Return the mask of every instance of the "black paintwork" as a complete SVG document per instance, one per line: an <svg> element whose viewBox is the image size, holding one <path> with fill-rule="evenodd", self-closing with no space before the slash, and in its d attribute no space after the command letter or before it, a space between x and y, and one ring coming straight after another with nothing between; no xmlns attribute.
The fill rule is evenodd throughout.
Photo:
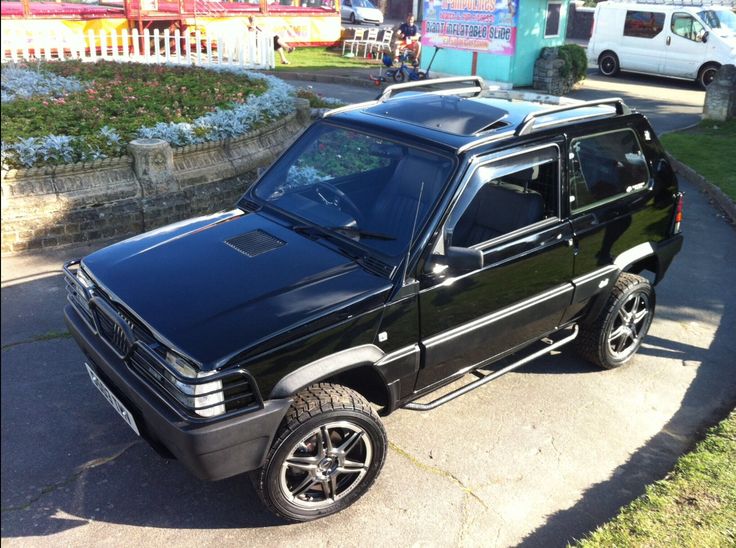
<svg viewBox="0 0 736 548"><path fill-rule="evenodd" d="M608 116L609 108L586 107L585 114L601 114L596 120L574 121L575 110L554 115L555 125L519 138L512 131L540 105L514 101L476 100L465 112L487 112L487 120L452 120L461 99L426 96L400 97L385 104L341 113L321 122L344 126L394 141L455 156L457 165L410 249L387 269L378 268L364 248L343 237L327 237L317 231L294 228L300 223L268 207L251 189L241 200L237 209L168 226L105 248L83 259L83 269L118 308L144 326L157 341L181 354L202 371L244 368L255 378L266 407L273 405L269 395L283 392L282 379L313 361L316 365L288 378L310 384L331 376L330 356L341 353L335 363L344 378L351 366L373 369L388 412L476 367L493 361L591 313L608 292L621 268L637 271L648 268L661 277L681 244L681 236L670 235L677 189L673 172L661 168L665 155L645 118L639 114ZM470 273L435 272L433 251L444 236L442 228L458 199L465 176L492 154L552 143L558 148L560 184L556 214L544 222L474 247L483 253L484 268ZM639 135L652 177L648 188L575 216L570 214L567 160L571 138L630 126ZM150 437L167 445L181 443L151 407L147 389L86 327L72 307L67 310L68 325L77 340L150 430ZM255 467L264 459L273 432L269 432L236 470L227 467L226 475ZM177 444L178 455L203 477L224 477L219 459L194 465ZM612 263L622 253L648 241L654 252L621 266ZM249 249L235 249L255 230L267 234L254 239L270 248L247 255ZM469 130L502 120L496 129L474 136ZM404 109L422 107L421 115L409 116ZM355 194L355 201L363 204L371 197ZM346 182L344 191L360 193ZM204 422L225 424L229 418ZM234 427L235 437L242 434L242 427Z"/></svg>

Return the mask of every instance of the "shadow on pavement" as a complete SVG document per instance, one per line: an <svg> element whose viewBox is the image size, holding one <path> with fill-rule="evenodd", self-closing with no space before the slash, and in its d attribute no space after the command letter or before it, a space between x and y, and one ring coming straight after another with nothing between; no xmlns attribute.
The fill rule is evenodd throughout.
<svg viewBox="0 0 736 548"><path fill-rule="evenodd" d="M682 341L666 339L649 334L639 354L682 361L680 366L693 368L696 372L683 397L678 409L658 433L631 455L628 461L614 470L610 478L587 489L573 506L550 515L545 523L526 537L520 545L524 548L565 546L567 542L578 539L615 516L619 508L642 494L647 485L665 476L682 453L690 448L695 438L711 425L721 420L736 404L736 376L731 373L736 347L734 336L736 321L736 292L732 285L723 282L733 278L733 265L729 261L729 250L724 250L724 261L710 255L702 242L718 236L693 222L688 228L682 254L674 264L665 283L660 288L659 302L665 305L657 310L658 319L675 322L694 330L693 340L697 340L697 324L722 314L710 345L706 339L696 346ZM686 275L685 263L702 265ZM712 212L704 209L700 213L701 217Z"/></svg>

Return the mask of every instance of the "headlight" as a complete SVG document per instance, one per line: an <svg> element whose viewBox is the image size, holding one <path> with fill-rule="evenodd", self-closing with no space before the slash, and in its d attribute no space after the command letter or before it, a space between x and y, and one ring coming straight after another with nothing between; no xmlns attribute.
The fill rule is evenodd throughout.
<svg viewBox="0 0 736 548"><path fill-rule="evenodd" d="M173 375L168 375L170 380L179 390L183 394L177 394L177 398L186 406L202 417L215 417L225 413L224 397L222 381L218 380L201 384L189 384L176 379ZM169 350L166 355L166 361L170 364L182 375L195 380L213 375L217 372L197 372L180 356Z"/></svg>
<svg viewBox="0 0 736 548"><path fill-rule="evenodd" d="M90 289L94 285L87 275L80 269L77 270L76 275L78 282L86 289Z"/></svg>

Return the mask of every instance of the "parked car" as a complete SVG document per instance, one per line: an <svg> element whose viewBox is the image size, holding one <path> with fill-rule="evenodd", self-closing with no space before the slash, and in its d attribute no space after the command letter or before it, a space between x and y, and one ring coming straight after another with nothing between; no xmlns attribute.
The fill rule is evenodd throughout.
<svg viewBox="0 0 736 548"><path fill-rule="evenodd" d="M370 23L376 25L381 25L384 20L383 13L369 0L344 0L341 6L341 18L347 20L352 24Z"/></svg>
<svg viewBox="0 0 736 548"><path fill-rule="evenodd" d="M389 447L380 417L399 409L431 410L538 357L574 342L582 356L604 368L617 368L632 359L647 332L655 311L655 288L681 247L682 194L664 151L646 118L616 99L553 106L496 97L479 77L441 79L390 86L377 101L335 109L309 127L242 197L235 209L167 226L115 244L64 265L68 285L67 326L83 351L91 380L133 430L164 455L175 457L201 479L222 479L250 471L257 492L271 511L289 520L306 521L337 512L359 499L377 478ZM503 359L503 367L430 402L418 400L480 368L494 368Z"/></svg>
<svg viewBox="0 0 736 548"><path fill-rule="evenodd" d="M736 63L736 14L727 7L711 5L642 4L605 1L597 4L592 35L588 45L588 57L590 62L597 63L601 73L607 76L615 76L620 70L695 80L704 88L712 82L721 65Z"/></svg>

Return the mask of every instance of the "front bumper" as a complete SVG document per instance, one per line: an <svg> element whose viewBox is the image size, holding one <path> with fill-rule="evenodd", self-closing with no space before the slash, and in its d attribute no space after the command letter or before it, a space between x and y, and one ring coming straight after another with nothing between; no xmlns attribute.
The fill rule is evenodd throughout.
<svg viewBox="0 0 736 548"><path fill-rule="evenodd" d="M193 423L183 418L154 393L102 340L93 333L79 314L70 304L65 309L65 320L69 330L99 375L108 387L128 408L134 416L143 437L155 447L163 446L199 478L210 480L221 479L259 468L263 463L276 432L291 403L290 399L276 399L266 400L262 409L231 417Z"/></svg>

